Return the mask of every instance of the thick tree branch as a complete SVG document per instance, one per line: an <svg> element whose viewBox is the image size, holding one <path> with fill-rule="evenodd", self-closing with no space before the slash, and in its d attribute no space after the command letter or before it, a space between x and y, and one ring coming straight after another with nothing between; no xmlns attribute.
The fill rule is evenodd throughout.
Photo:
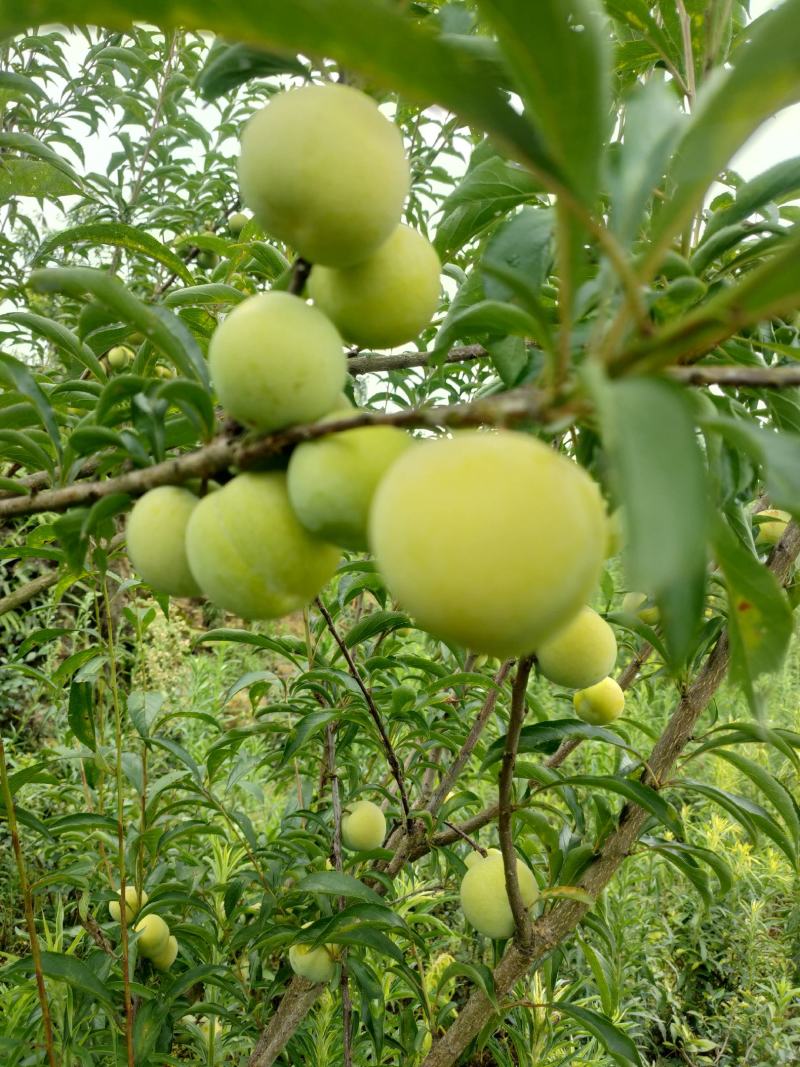
<svg viewBox="0 0 800 1067"><path fill-rule="evenodd" d="M499 777L499 838L504 867L506 890L515 924L515 942L524 948L529 945L531 934L531 920L521 896L517 867L517 854L513 843L512 804L513 782L518 745L526 711L526 698L527 684L533 664L533 656L527 656L519 660L513 685L509 723Z"/></svg>
<svg viewBox="0 0 800 1067"><path fill-rule="evenodd" d="M721 387L746 387L776 389L790 388L800 386L800 365L794 366L764 367L697 365L673 367L668 372L668 377L687 385L698 386L717 385Z"/></svg>
<svg viewBox="0 0 800 1067"><path fill-rule="evenodd" d="M13 592L0 599L0 615L24 605L40 593L55 584L59 578L59 572L56 568L20 586Z"/></svg>
<svg viewBox="0 0 800 1067"><path fill-rule="evenodd" d="M346 662L350 673L362 693L370 715L377 729L393 776L396 782L405 818L407 830L411 830L410 807L402 769L371 692L365 683L346 644L338 633L332 618L319 597L315 602L325 621L328 629L340 650Z"/></svg>
<svg viewBox="0 0 800 1067"><path fill-rule="evenodd" d="M359 412L320 422L297 426L261 437L243 437L238 433L223 434L206 446L143 469L133 470L102 481L78 482L64 488L48 489L26 495L0 498L0 520L32 513L64 511L74 506L90 504L113 493L124 493L137 496L156 486L167 484L181 484L191 479L209 478L227 468L248 469L265 458L280 454L301 442L360 426L383 425L435 429L443 427L509 424L526 419L542 420L552 413L542 393L527 386L493 397L458 405L408 409L394 412Z"/></svg>
<svg viewBox="0 0 800 1067"><path fill-rule="evenodd" d="M667 726L652 751L642 777L644 783L656 789L662 786L680 753L691 738L696 723L725 677L730 656L727 632L723 632L696 679L684 692ZM575 929L590 907L585 902L565 899L533 923L530 947L524 950L517 942L511 944L493 974L496 996L501 998L509 993L515 983L559 944ZM599 855L582 877L580 887L596 900L630 852L648 818L648 813L636 804L628 803L622 809L616 830L605 842ZM434 1045L422 1067L452 1067L472 1040L494 1014L494 1007L482 991L475 989L453 1025ZM792 522L769 558L768 567L784 586L791 575L794 562L800 552L800 526Z"/></svg>

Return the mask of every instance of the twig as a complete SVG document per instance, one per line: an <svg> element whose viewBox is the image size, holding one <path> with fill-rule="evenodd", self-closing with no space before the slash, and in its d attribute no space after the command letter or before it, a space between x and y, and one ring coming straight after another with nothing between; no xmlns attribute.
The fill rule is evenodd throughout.
<svg viewBox="0 0 800 1067"><path fill-rule="evenodd" d="M557 412L550 409L542 393L527 385L500 395L463 404L409 409L393 412L356 412L334 419L297 426L261 437L243 438L237 433L223 434L206 446L143 469L133 470L106 480L75 483L64 488L43 490L30 495L0 498L0 520L32 513L65 511L72 506L90 504L115 492L137 496L158 485L181 484L191 479L206 478L228 468L247 469L266 457L280 454L298 443L361 426L374 425L390 425L436 429L446 426L471 426L512 423L525 419L541 419Z"/></svg>
<svg viewBox="0 0 800 1067"><path fill-rule="evenodd" d="M667 372L669 377L687 385L697 386L716 385L722 387L746 387L778 389L800 386L800 366L754 367L745 366L695 365L693 366L680 366L669 368Z"/></svg>
<svg viewBox="0 0 800 1067"><path fill-rule="evenodd" d="M529 655L519 660L513 685L509 724L499 777L499 837L504 867L506 890L514 919L515 941L523 951L529 950L531 939L531 920L521 896L517 867L517 854L513 843L512 802L513 781L518 745L526 711L526 698L527 684L533 664L533 656Z"/></svg>
<svg viewBox="0 0 800 1067"><path fill-rule="evenodd" d="M431 814L436 814L454 785L461 771L468 761L486 725L494 710L502 686L511 668L512 660L503 662L494 679L495 685L488 691L483 705L461 749L440 783L427 805L427 809Z"/></svg>
<svg viewBox="0 0 800 1067"><path fill-rule="evenodd" d="M295 261L292 267L292 273L290 283L288 287L288 292L297 295L301 295L310 274L313 265L302 257L298 257Z"/></svg>
<svg viewBox="0 0 800 1067"><path fill-rule="evenodd" d="M338 873L343 872L342 840L341 835L342 813L339 778L336 770L335 725L330 723L326 726L325 745L326 778L330 781L334 824L332 847L335 868ZM343 1045L344 1067L352 1067L351 1031L352 1027L352 1006L349 989L349 979L346 960L346 949L342 954L340 988L342 1004ZM338 910L342 912L347 902L341 896L338 900Z"/></svg>
<svg viewBox="0 0 800 1067"><path fill-rule="evenodd" d="M41 1008L46 1050L50 1067L57 1067L54 1049L51 1019L43 973L39 943L35 922L32 897L18 831L15 808L9 784L3 741L0 736L0 791L3 801L17 867L36 980L38 996Z"/></svg>
<svg viewBox="0 0 800 1067"><path fill-rule="evenodd" d="M379 733L389 765L397 786L405 818L407 830L411 830L410 807L402 770L394 748L383 723L381 716L370 691L364 681L347 646L339 634L331 616L319 597L315 602L323 617L329 630L346 661L350 673L364 697L370 715Z"/></svg>
<svg viewBox="0 0 800 1067"><path fill-rule="evenodd" d="M474 851L478 852L481 856L486 857L488 853L486 849L481 846L477 841L462 830L457 825L443 819L445 826L449 827L456 835L468 843Z"/></svg>
<svg viewBox="0 0 800 1067"><path fill-rule="evenodd" d="M17 608L28 602L40 593L55 584L60 576L58 568L43 574L19 587L15 591L0 599L0 615Z"/></svg>

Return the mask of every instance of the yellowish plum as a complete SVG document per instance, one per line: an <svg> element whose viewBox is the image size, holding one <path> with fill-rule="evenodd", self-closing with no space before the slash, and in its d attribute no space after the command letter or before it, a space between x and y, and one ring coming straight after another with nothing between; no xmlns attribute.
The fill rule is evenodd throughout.
<svg viewBox="0 0 800 1067"><path fill-rule="evenodd" d="M148 901L148 894L142 889L141 894L137 893L135 885L126 885L125 893L126 911L126 924L130 925L137 913ZM113 920L117 922L121 921L121 905L119 900L109 902L109 912Z"/></svg>
<svg viewBox="0 0 800 1067"><path fill-rule="evenodd" d="M118 370L126 368L132 360L134 355L133 351L128 347L124 345L120 345L111 348L107 354L107 359L109 364L113 369Z"/></svg>
<svg viewBox="0 0 800 1067"><path fill-rule="evenodd" d="M290 500L299 520L307 530L325 540L353 550L366 550L369 509L376 489L381 479L396 459L411 446L413 439L403 431L393 426L364 426L302 443L294 450L288 466L287 481Z"/></svg>
<svg viewBox="0 0 800 1067"><path fill-rule="evenodd" d="M657 606L651 604L647 605L648 598L645 593L632 591L626 594L622 603L622 612L628 615L635 616L647 625L654 626L660 621L660 612Z"/></svg>
<svg viewBox="0 0 800 1067"><path fill-rule="evenodd" d="M757 518L769 520L758 523L756 545L771 547L778 543L785 532L787 524L791 517L787 511L776 509L765 509L757 514Z"/></svg>
<svg viewBox="0 0 800 1067"><path fill-rule="evenodd" d="M604 725L614 721L623 713L625 702L624 692L614 679L608 677L599 682L574 694L573 702L577 716L584 721L592 725Z"/></svg>
<svg viewBox="0 0 800 1067"><path fill-rule="evenodd" d="M465 859L464 862L468 870L489 856L501 856L502 854L499 849L491 848L486 851L486 857L477 851L473 851L468 854Z"/></svg>
<svg viewBox="0 0 800 1067"><path fill-rule="evenodd" d="M185 547L186 529L199 499L187 489L176 486L159 486L147 492L136 501L128 518L126 532L127 551L134 568L143 580L156 591L178 597L200 596L200 590L190 570Z"/></svg>
<svg viewBox="0 0 800 1067"><path fill-rule="evenodd" d="M339 549L311 535L300 523L291 507L283 471L240 474L221 489L204 497L193 513L186 532L186 550L191 570L204 594L216 605L247 619L276 618L299 609L315 597L333 575L340 557Z"/></svg>
<svg viewBox="0 0 800 1067"><path fill-rule="evenodd" d="M367 799L347 804L342 820L342 841L347 848L356 851L370 851L381 847L386 836L386 819L380 807Z"/></svg>
<svg viewBox="0 0 800 1067"><path fill-rule="evenodd" d="M143 956L150 958L161 955L168 946L170 935L169 927L161 917L154 913L150 913L134 926L134 930L139 936L137 943L139 953Z"/></svg>
<svg viewBox="0 0 800 1067"><path fill-rule="evenodd" d="M565 687L578 689L593 685L608 675L616 663L617 651L617 642L612 628L591 607L585 606L567 625L539 647L536 653L540 672L552 682Z"/></svg>
<svg viewBox="0 0 800 1067"><path fill-rule="evenodd" d="M160 971L165 971L169 970L177 957L178 951L178 943L175 936L170 935L164 948L159 952L153 953L150 958L154 967Z"/></svg>
<svg viewBox="0 0 800 1067"><path fill-rule="evenodd" d="M502 855L493 849L491 854L480 858L469 867L461 883L460 894L461 905L465 916L470 924L483 935L494 939L509 938L514 932L514 920L505 885L505 875ZM538 890L534 876L528 867L518 858L517 869L521 897L526 909L538 899Z"/></svg>
<svg viewBox="0 0 800 1067"><path fill-rule="evenodd" d="M584 470L535 438L518 432L465 432L416 445L395 461L375 493L369 521L369 541L389 591L423 628L446 640L463 645L475 652L500 657L529 653L568 623L592 594L601 568L605 542L605 511L598 489Z"/></svg>
<svg viewBox="0 0 800 1067"><path fill-rule="evenodd" d="M347 85L308 86L278 94L248 122L242 134L239 176L243 200L270 234L290 245L309 262L338 267L352 265L369 257L389 236L397 224L409 185L409 170L400 133L367 95Z"/></svg>
<svg viewBox="0 0 800 1067"><path fill-rule="evenodd" d="M325 315L296 296L285 292L272 291L251 296L235 307L213 334L209 348L209 363L212 380L221 404L232 417L247 426L264 431L276 430L294 424L313 421L331 411L338 402L347 374L345 357L340 336Z"/></svg>
<svg viewBox="0 0 800 1067"><path fill-rule="evenodd" d="M316 948L306 944L298 943L289 948L289 963L296 975L316 984L329 982L335 974L335 963L328 946L323 945Z"/></svg>
<svg viewBox="0 0 800 1067"><path fill-rule="evenodd" d="M311 273L308 290L316 305L329 316L345 339L362 347L388 348L413 340L430 321L437 307L440 289L440 263L434 248L426 238L407 226L401 224L371 257L352 266L338 269L316 266Z"/></svg>

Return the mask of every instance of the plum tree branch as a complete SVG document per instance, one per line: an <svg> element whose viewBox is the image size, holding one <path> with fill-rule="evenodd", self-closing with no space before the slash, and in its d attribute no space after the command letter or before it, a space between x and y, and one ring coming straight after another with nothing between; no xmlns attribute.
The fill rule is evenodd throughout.
<svg viewBox="0 0 800 1067"><path fill-rule="evenodd" d="M370 690L366 685L348 647L338 632L332 617L319 597L314 600L324 619L327 626L346 662L350 673L362 693L370 715L378 731L393 776L397 785L407 829L411 829L410 808L403 772L392 743Z"/></svg>
<svg viewBox="0 0 800 1067"><path fill-rule="evenodd" d="M499 838L504 868L506 890L514 919L515 942L525 949L529 945L531 934L531 920L521 896L517 867L517 855L513 840L512 794L514 773L520 736L525 716L527 684L533 664L533 656L529 655L519 660L513 685L509 723L499 777Z"/></svg>
<svg viewBox="0 0 800 1067"><path fill-rule="evenodd" d="M124 493L137 496L159 485L181 484L191 479L204 479L229 468L248 469L265 458L281 454L298 443L361 426L380 425L435 429L445 427L511 424L526 419L543 420L556 413L543 393L527 385L496 396L462 404L414 408L393 412L357 412L326 421L296 426L261 437L243 437L238 433L224 433L206 446L142 469L131 470L116 477L100 481L77 482L65 487L0 498L0 521L33 513L64 511L74 506L91 504L114 493Z"/></svg>
<svg viewBox="0 0 800 1067"><path fill-rule="evenodd" d="M730 650L727 631L723 631L711 653L692 684L685 689L673 714L651 753L642 776L643 783L659 790L667 778L680 753L690 740L696 723L726 675L730 658ZM572 933L589 909L584 901L564 900L533 923L529 947L524 949L515 940L505 954L493 973L495 993L498 998L506 996L518 980ZM621 810L616 829L606 840L599 854L581 878L580 887L596 899L629 854L648 818L648 812L630 801ZM496 1011L482 990L475 990L451 1027L433 1046L422 1067L452 1067L472 1040ZM768 559L768 567L782 585L787 584L800 549L800 526L792 521Z"/></svg>

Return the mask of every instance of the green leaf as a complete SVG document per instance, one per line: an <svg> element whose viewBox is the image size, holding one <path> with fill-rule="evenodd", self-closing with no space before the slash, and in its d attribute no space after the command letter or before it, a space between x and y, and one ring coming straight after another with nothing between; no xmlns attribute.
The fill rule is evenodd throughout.
<svg viewBox="0 0 800 1067"><path fill-rule="evenodd" d="M535 5L526 0L479 0L479 8L495 29L505 56L513 72L528 113L535 117L549 150L584 201L591 206L598 192L603 149L610 127L611 101L611 69L610 36L599 6L591 0L539 0Z"/></svg>
<svg viewBox="0 0 800 1067"><path fill-rule="evenodd" d="M680 818L674 807L652 788L632 779L608 775L578 775L553 781L547 788L580 786L605 790L618 794L647 811L670 829L679 837L683 837L684 831Z"/></svg>
<svg viewBox="0 0 800 1067"><path fill-rule="evenodd" d="M764 807L746 798L696 780L683 779L673 784L689 791L698 793L715 802L743 827L753 843L757 843L757 831L763 832L785 855L794 869L798 867L798 855L792 841L775 819Z"/></svg>
<svg viewBox="0 0 800 1067"><path fill-rule="evenodd" d="M168 356L185 377L198 380L207 386L209 378L206 362L192 335L181 321L164 308L146 305L132 294L119 280L97 269L74 267L43 269L32 272L30 283L34 291L46 293L60 291L76 297L88 292L120 315L121 319L138 328L152 344Z"/></svg>
<svg viewBox="0 0 800 1067"><path fill-rule="evenodd" d="M0 149L9 149L22 152L44 162L59 171L69 179L74 186L79 186L81 181L73 169L57 152L29 133L23 132L0 131ZM0 13L0 21L2 21L4 13ZM4 167L6 158L4 153Z"/></svg>
<svg viewBox="0 0 800 1067"><path fill-rule="evenodd" d="M520 754L552 749L567 738L578 737L588 740L598 740L628 750L629 746L618 734L604 727L594 726L575 719L548 720L523 727L520 736L518 750ZM502 759L505 746L505 735L493 742L487 751L482 767L485 768Z"/></svg>
<svg viewBox="0 0 800 1067"><path fill-rule="evenodd" d="M552 209L525 207L497 229L487 244L482 261L484 291L489 300L509 301L517 294L505 281L497 277L497 268L503 268L519 275L526 289L538 291L546 280L552 268L555 219Z"/></svg>
<svg viewBox="0 0 800 1067"><path fill-rule="evenodd" d="M48 162L4 156L0 174L0 204L4 204L16 197L30 197L40 199L57 199L78 193L80 189L72 179Z"/></svg>
<svg viewBox="0 0 800 1067"><path fill-rule="evenodd" d="M794 842L796 849L800 849L800 820L796 803L788 789L776 778L756 762L741 754L723 749L718 749L713 751L715 756L728 762L744 775L749 778L771 803L783 820Z"/></svg>
<svg viewBox="0 0 800 1067"><path fill-rule="evenodd" d="M5 314L2 319L24 326L34 334L45 338L58 348L62 348L77 360L101 382L105 382L108 376L90 347L82 342L74 333L62 324L37 314L26 311L18 311Z"/></svg>
<svg viewBox="0 0 800 1067"><path fill-rule="evenodd" d="M658 216L654 234L655 246L648 261L654 268L674 235L683 229L699 206L707 189L741 146L760 125L777 111L800 99L800 0L786 1L756 20L747 30L745 43L739 46L733 58L733 68L726 71L719 70L700 93L692 117L678 146L670 172L670 194Z"/></svg>
<svg viewBox="0 0 800 1067"><path fill-rule="evenodd" d="M592 1035L610 1054L638 1067L643 1067L642 1061L633 1041L604 1015L559 999L556 1006L558 1011L571 1017Z"/></svg>
<svg viewBox="0 0 800 1067"><path fill-rule="evenodd" d="M704 230L700 247L702 248L710 237L722 229L739 222L773 202L782 202L795 196L800 190L800 156L779 162L753 179L739 186L736 191L735 200L728 207L715 211L711 216Z"/></svg>
<svg viewBox="0 0 800 1067"><path fill-rule="evenodd" d="M92 683L72 681L70 685L68 707L68 722L70 727L78 740L94 752L96 748L96 742L93 709Z"/></svg>
<svg viewBox="0 0 800 1067"><path fill-rule="evenodd" d="M411 621L407 615L401 612L387 611L375 611L363 618L351 627L345 637L345 643L349 649L364 641L381 634L388 634L395 630L406 628L412 625Z"/></svg>
<svg viewBox="0 0 800 1067"><path fill-rule="evenodd" d="M8 354L0 353L0 378L4 378L11 383L16 390L31 401L60 458L62 451L59 430L49 402L31 373L23 363Z"/></svg>
<svg viewBox="0 0 800 1067"><path fill-rule="evenodd" d="M164 305L168 307L178 307L204 305L237 304L246 299L246 294L232 286L222 283L210 283L201 285L193 285L187 288L174 290L164 297Z"/></svg>
<svg viewBox="0 0 800 1067"><path fill-rule="evenodd" d="M719 433L735 447L749 453L763 469L766 486L773 506L787 510L800 517L800 435L789 432L779 432L739 419L720 417L702 420L702 425Z"/></svg>
<svg viewBox="0 0 800 1067"><path fill-rule="evenodd" d="M706 560L706 541L709 523L709 495L703 458L695 436L691 404L684 391L668 382L638 377L601 386L598 393L603 434L611 461L611 472L622 504L626 534L626 569L632 586L653 595L660 609L668 650L675 665L682 663L687 656L702 610Z"/></svg>
<svg viewBox="0 0 800 1067"><path fill-rule="evenodd" d="M728 592L728 630L731 647L731 679L743 687L753 704L753 682L760 674L778 671L783 664L793 630L792 614L788 601L771 572L747 549L738 540L727 525L721 521L717 524L715 536L715 552L724 576Z"/></svg>
<svg viewBox="0 0 800 1067"><path fill-rule="evenodd" d="M40 245L33 259L33 264L37 265L51 258L56 250L63 248L70 248L76 245L99 246L111 246L143 254L161 264L191 285L194 279L181 258L167 248L158 240L136 227L115 222L85 224L52 234Z"/></svg>
<svg viewBox="0 0 800 1067"><path fill-rule="evenodd" d="M357 879L349 875L335 871L323 871L313 873L302 880L296 887L297 892L304 893L317 893L333 896L340 896L362 900L368 903L382 905L382 898L373 890Z"/></svg>
<svg viewBox="0 0 800 1067"><path fill-rule="evenodd" d="M218 37L211 46L202 69L195 80L198 93L206 100L211 101L254 78L263 78L282 73L309 74L306 66L293 55L278 55L253 48L241 43L230 43Z"/></svg>
<svg viewBox="0 0 800 1067"><path fill-rule="evenodd" d="M115 1006L107 987L87 964L73 956L43 950L40 954L42 973L48 978L65 983L77 991L85 994L100 1004L114 1016ZM0 971L0 976L3 980L14 977L19 974L32 974L34 969L32 957L25 957Z"/></svg>
<svg viewBox="0 0 800 1067"><path fill-rule="evenodd" d="M483 992L496 1011L500 1010L496 995L493 974L490 968L480 963L475 964L459 961L455 961L446 967L439 978L437 985L437 992L453 979L457 977L465 977L473 984Z"/></svg>

